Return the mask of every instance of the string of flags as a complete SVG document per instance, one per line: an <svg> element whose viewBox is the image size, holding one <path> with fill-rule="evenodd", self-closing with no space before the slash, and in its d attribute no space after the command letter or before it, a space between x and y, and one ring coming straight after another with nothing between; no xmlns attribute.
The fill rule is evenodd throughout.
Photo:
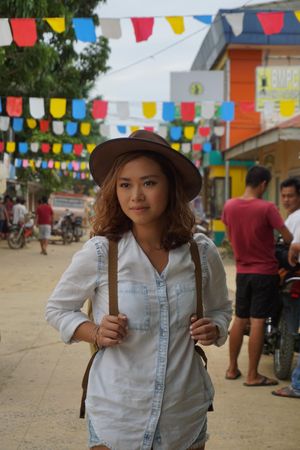
<svg viewBox="0 0 300 450"><path fill-rule="evenodd" d="M71 24L67 23L65 17L46 17L41 19L33 18L0 18L0 46L10 46L13 42L20 47L34 46L38 39L37 28L37 21L47 24L49 31L53 31L60 34L65 32L67 28L72 25L75 35L77 41L94 43L97 39L96 33L96 29L93 18L71 18ZM263 33L267 35L278 34L283 30L286 11L252 12L247 10L247 14L255 14ZM136 42L139 43L147 40L152 36L155 22L159 17L133 17L128 18L131 22ZM185 17L190 17L207 25L211 25L213 19L213 15L195 15L191 16L165 16L164 18L172 32L177 35L183 34L186 28L185 21ZM111 39L119 39L122 37L121 18L99 18L100 25L102 36ZM222 13L232 30L236 37L243 33L245 13L241 12ZM300 10L294 12L296 18L300 22Z"/></svg>
<svg viewBox="0 0 300 450"><path fill-rule="evenodd" d="M55 143L51 144L47 142L32 142L0 141L0 153L5 151L10 154L15 153L17 150L19 154L27 154L29 150L33 153L36 153L40 151L45 154L48 154L50 151L54 154L60 154L62 153L66 155L73 154L77 156L81 156L85 149L90 155L97 144L93 143L89 143L84 145L83 143L77 143L73 144L69 143Z"/></svg>
<svg viewBox="0 0 300 450"><path fill-rule="evenodd" d="M163 102L143 102L138 102L142 117L149 119L158 118L164 121L170 122L180 118L184 121L192 121L197 117L207 119L214 118L219 118L225 121L230 121L234 120L235 103L231 101L215 102L216 101L186 102L176 103L171 101ZM69 113L70 113L73 119L78 120L85 119L87 114L87 102L83 99L49 98L49 112L52 117L59 120ZM130 108L134 105L136 108L137 102L121 101L109 101L96 99L91 102L91 115L94 120L103 120L110 114L116 115L123 120L130 118ZM44 118L46 114L46 107L45 109L46 98L29 97L29 113L33 119L39 120ZM9 97L2 97L6 99L6 114L10 117L21 117L23 113L23 97L7 96ZM0 113L4 112L3 111L1 98L0 99ZM34 124L34 122L30 122L29 126ZM46 126L46 122L43 122L43 126ZM73 129L74 125L68 125Z"/></svg>
<svg viewBox="0 0 300 450"><path fill-rule="evenodd" d="M65 175L64 176L72 175L73 178L80 179L88 179L93 180L89 172L89 167L87 162L77 161L78 160L68 161L59 161L51 159L50 160L36 159L28 159L16 158L14 161L14 168L30 168L34 170L39 169L47 169L52 171L56 170L59 176Z"/></svg>

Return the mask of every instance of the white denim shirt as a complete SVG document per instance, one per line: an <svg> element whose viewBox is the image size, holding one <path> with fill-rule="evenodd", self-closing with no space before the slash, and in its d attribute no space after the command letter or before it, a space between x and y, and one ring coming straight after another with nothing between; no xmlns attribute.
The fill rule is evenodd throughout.
<svg viewBox="0 0 300 450"><path fill-rule="evenodd" d="M186 450L195 440L201 430L207 409L212 402L214 393L212 383L199 355L194 349L194 344L189 334L190 318L196 311L196 295L194 265L190 256L189 243L170 251L168 264L161 274L156 271L132 234L128 231L118 243L118 293L119 311L128 317L129 335L121 344L98 352L91 368L86 403L86 410L94 429L102 444L113 450L177 450ZM99 323L108 310L108 240L103 237L94 237L83 246L82 250L75 254L69 267L65 272L48 301L46 312L46 320L59 331L64 342L70 344L76 328L88 319L81 309L86 298L92 299L95 322ZM228 299L224 268L214 242L199 233L195 238L199 249L202 267L204 316L212 319L219 328L220 336L215 345L221 345L226 341L228 328L231 317L231 304Z"/></svg>

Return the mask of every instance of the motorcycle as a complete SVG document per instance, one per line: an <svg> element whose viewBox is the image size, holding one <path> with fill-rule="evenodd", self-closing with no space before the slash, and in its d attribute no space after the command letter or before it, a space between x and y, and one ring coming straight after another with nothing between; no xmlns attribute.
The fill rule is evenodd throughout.
<svg viewBox="0 0 300 450"><path fill-rule="evenodd" d="M24 247L26 243L27 243L34 238L35 231L34 230L34 213L26 215L24 223L15 225L11 225L9 229L9 233L7 239L8 244L11 249L19 249Z"/></svg>
<svg viewBox="0 0 300 450"><path fill-rule="evenodd" d="M277 378L282 379L289 379L291 371L294 353L300 351L300 336L299 332L300 306L300 271L295 272L289 272L282 278L280 290L281 310L277 318L268 318L265 325L264 354L273 354L273 362L274 372Z"/></svg>
<svg viewBox="0 0 300 450"><path fill-rule="evenodd" d="M73 240L73 228L72 213L68 211L57 221L55 223L52 228L51 233L52 237L53 236L61 237L63 244L71 244Z"/></svg>
<svg viewBox="0 0 300 450"><path fill-rule="evenodd" d="M73 231L73 237L75 242L79 242L81 237L83 236L82 219L82 217L78 216L77 216L73 219L72 223Z"/></svg>

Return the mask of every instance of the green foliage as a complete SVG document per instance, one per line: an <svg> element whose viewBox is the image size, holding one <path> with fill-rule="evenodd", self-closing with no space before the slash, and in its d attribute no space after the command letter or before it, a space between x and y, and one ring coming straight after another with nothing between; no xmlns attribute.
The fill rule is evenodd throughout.
<svg viewBox="0 0 300 450"><path fill-rule="evenodd" d="M101 36L97 38L97 42L88 44L76 43L72 22L72 17L93 17L94 23L99 24L98 16L94 14L96 6L106 1L99 0L0 0L0 16L8 18L37 18L38 34L38 42L32 47L19 48L13 42L10 46L0 48L0 96L4 98L8 96L22 96L25 100L23 106L23 117L29 117L27 97L42 97L46 99L45 110L49 111L49 97L78 98L87 99L89 93L100 73L105 73L109 68L107 64L110 51L107 39ZM17 169L18 180L26 180L39 181L47 191L55 190L70 187L75 181L70 177L57 177L47 169ZM15 135L15 140L38 142L99 142L99 132L94 125L92 134L86 138L82 137L58 136L42 133L36 129L22 132ZM66 17L66 31L60 34L52 31L48 23L42 19L46 17ZM70 155L46 155L38 153L34 157L42 157L43 159L70 160ZM8 140L8 136L3 132L2 140ZM70 118L70 111L68 111L69 116L65 116L62 120ZM84 120L92 119L90 115ZM14 156L19 157L16 152Z"/></svg>

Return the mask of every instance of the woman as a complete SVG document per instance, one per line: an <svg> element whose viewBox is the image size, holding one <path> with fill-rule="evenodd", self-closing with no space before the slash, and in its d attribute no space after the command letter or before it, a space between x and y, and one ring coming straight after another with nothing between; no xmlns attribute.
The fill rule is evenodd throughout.
<svg viewBox="0 0 300 450"><path fill-rule="evenodd" d="M194 265L190 255L190 243L194 218L187 203L201 191L201 177L194 165L186 158L172 149L166 141L154 133L140 130L134 133L128 138L114 139L98 145L91 155L90 168L94 179L100 187L93 224L94 235L75 256L49 300L46 313L48 322L59 330L65 343L84 341L96 344L100 349L96 355L89 376L86 407L88 417L89 447L98 450L110 449L119 450L159 449L169 450L204 449L206 438L206 413L213 400L213 387L199 355L194 350L195 340L204 345L221 345L225 342L231 314L222 262L213 243L202 234L195 237L201 258L203 285L203 298L205 318L199 319L195 316L196 302ZM118 241L118 297L120 314L116 316L108 315L108 239ZM92 298L94 323L80 310L87 297Z"/></svg>

